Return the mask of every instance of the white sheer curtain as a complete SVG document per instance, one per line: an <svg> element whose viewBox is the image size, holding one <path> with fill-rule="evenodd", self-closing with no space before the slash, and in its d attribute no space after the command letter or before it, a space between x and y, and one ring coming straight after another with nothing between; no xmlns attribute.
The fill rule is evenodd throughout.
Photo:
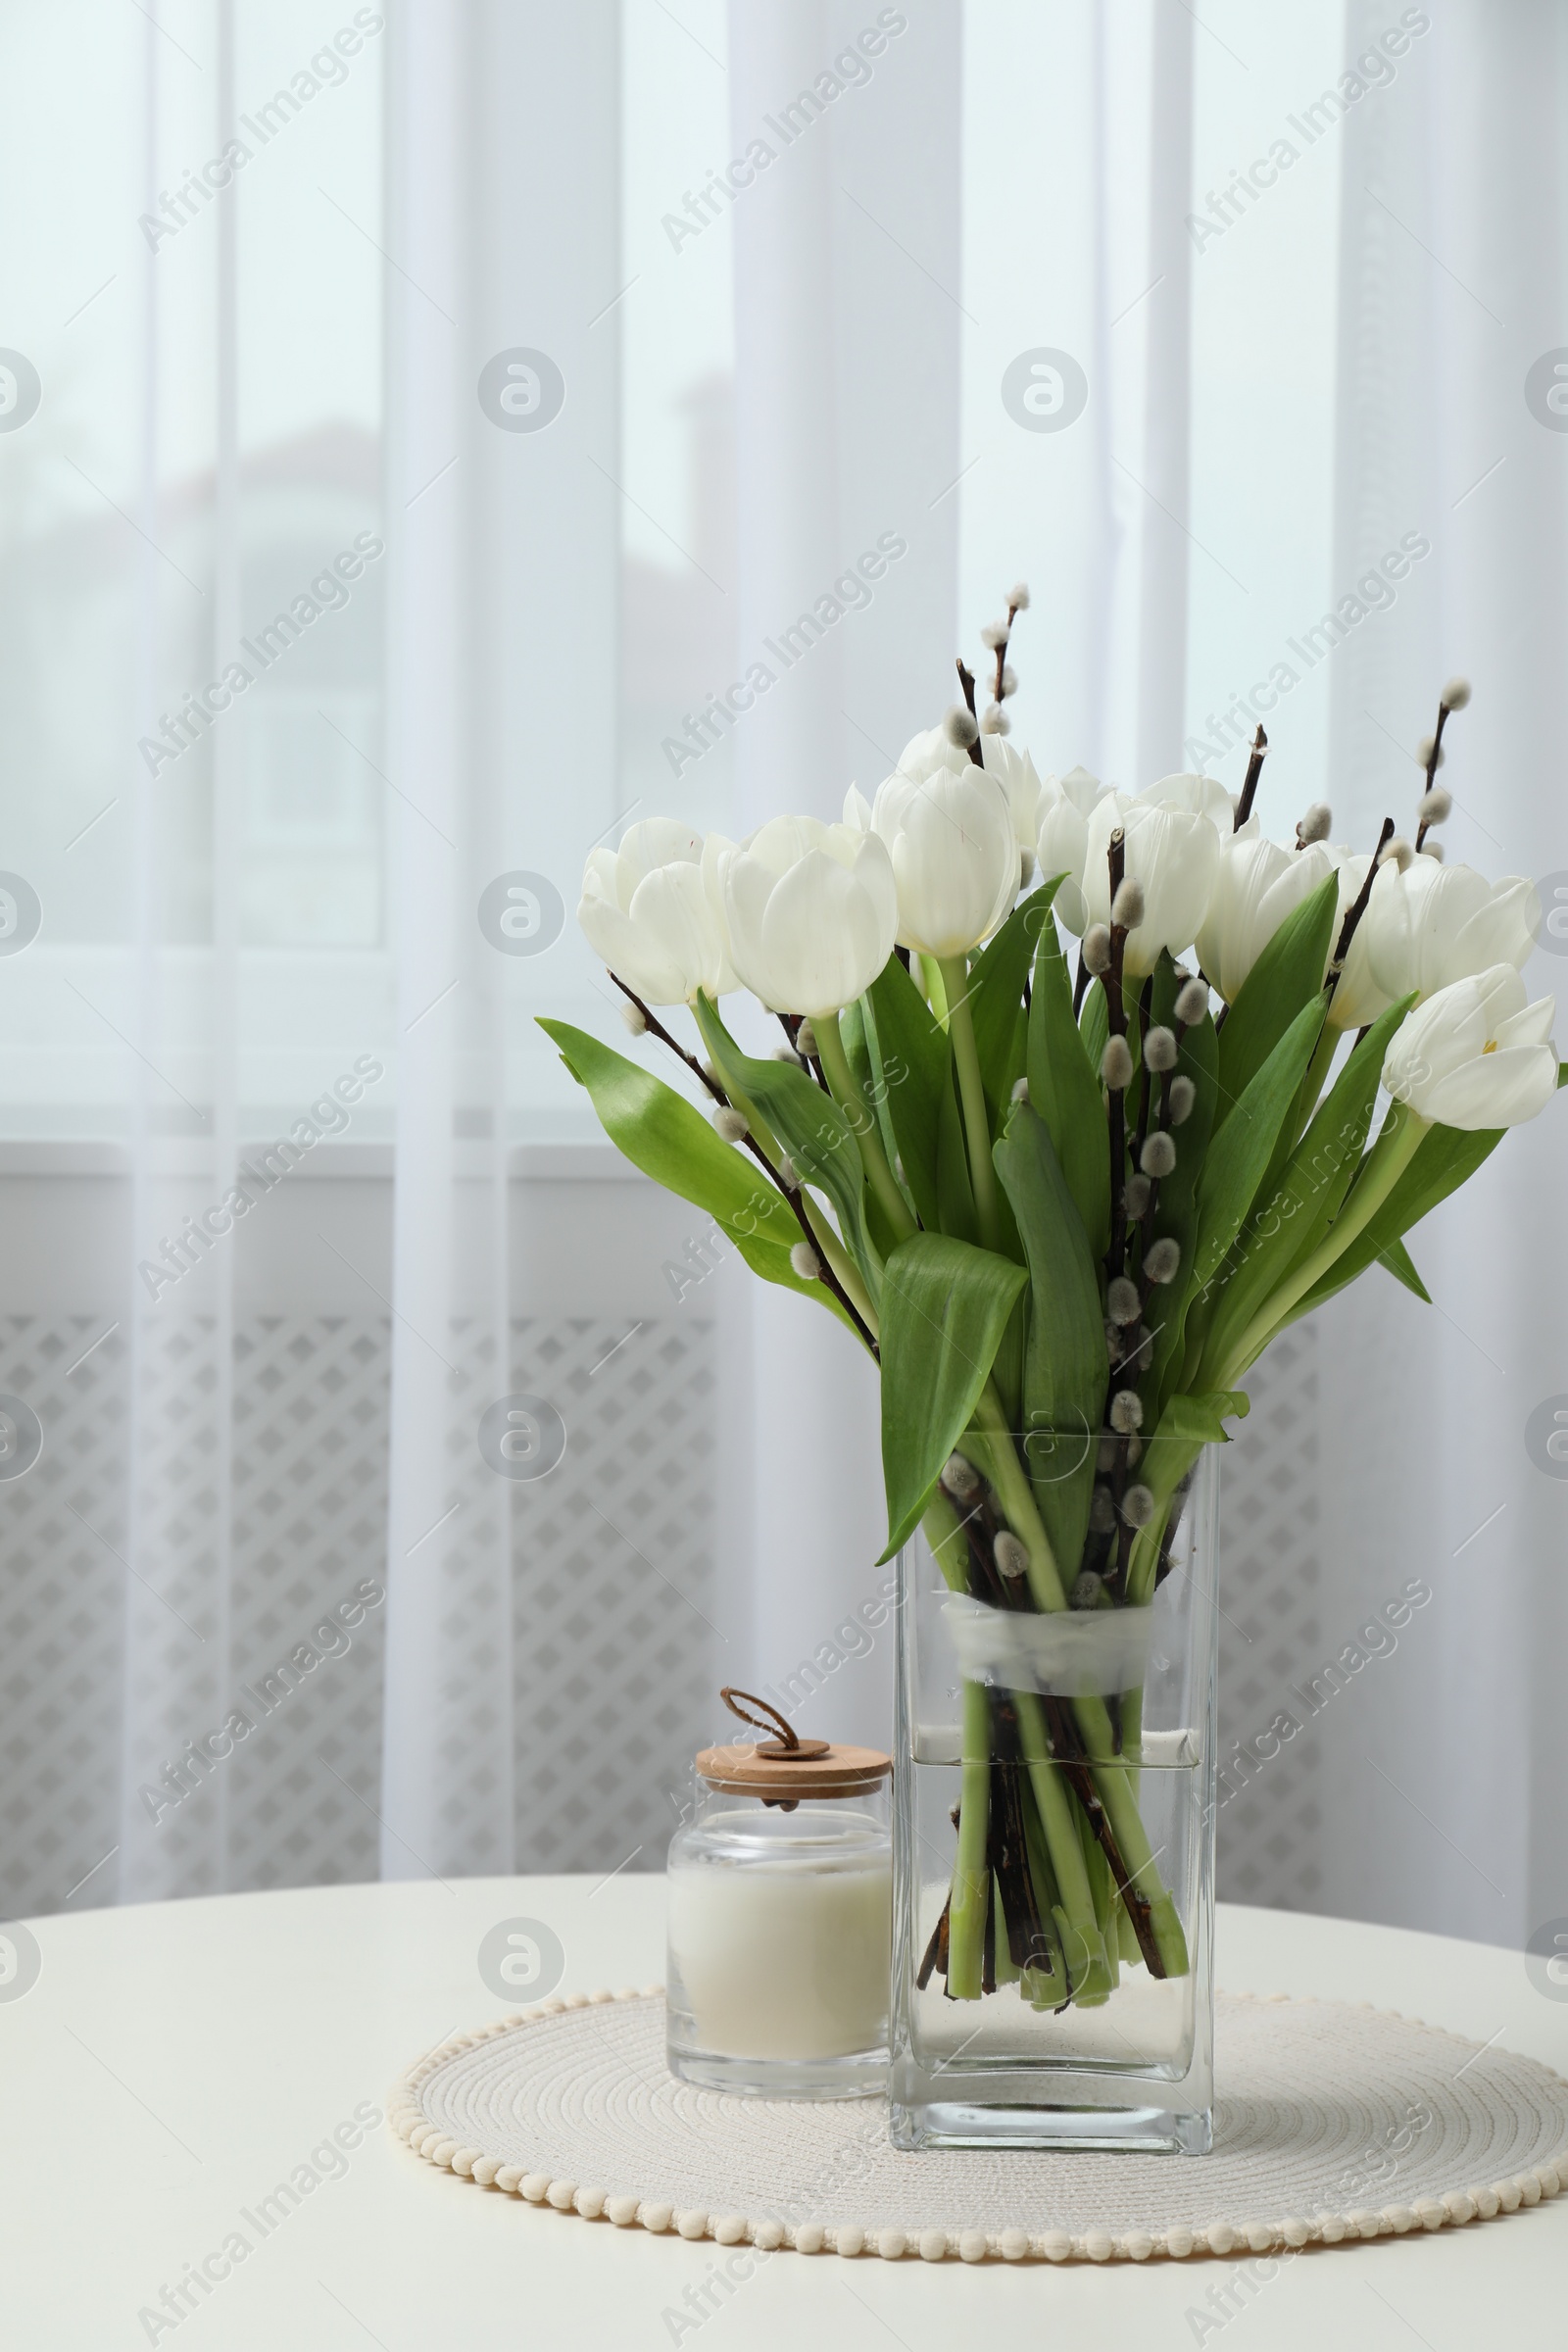
<svg viewBox="0 0 1568 2352"><path fill-rule="evenodd" d="M1452 732L1450 857L1542 879L1568 871L1557 791L1567 442L1524 398L1526 370L1562 338L1568 34L1544 0L1400 12L910 1L656 0L398 0L337 73L311 9L163 0L122 27L100 176L47 225L52 276L19 296L46 399L27 430L0 435L0 508L9 559L7 862L37 883L44 932L0 966L0 1245L10 1288L0 1390L37 1402L45 1455L0 1494L10 1563L0 1632L16 1661L0 1910L351 1876L657 1865L673 1788L726 1679L790 1693L808 1730L872 1738L886 1729L890 1641L853 1622L881 1580L875 1388L838 1330L725 1265L683 1287L694 1219L614 1171L534 1014L622 1034L569 915L587 848L662 808L737 835L784 806L831 813L939 713L1007 582L1030 579L1016 725L1043 769L1083 762L1123 785L1201 762L1235 786L1270 672L1268 825L1327 797L1343 839L1407 813L1436 687L1462 669L1477 691ZM1222 1815L1223 1874L1248 1896L1516 1941L1565 1901L1563 1488L1525 1449L1529 1414L1568 1387L1553 1223L1568 1142L1551 1110L1413 1238L1432 1308L1375 1275L1264 1365L1227 1473L1226 1744L1245 1742L1410 1579L1433 1598ZM387 551L227 721L154 777L133 748L361 529ZM361 1056L385 1072L232 1238L153 1298L136 1268ZM364 1579L387 1595L246 1746L167 1806L141 1793ZM136 220L302 74L315 81L223 198L150 244ZM559 1478L502 1480L476 1443L486 1409L543 1395L568 1431ZM567 913L548 956L501 954L476 912L488 885L520 872L549 878ZM486 363L519 349L549 354L566 392L546 431L502 430L477 395ZM1086 403L1060 429L1004 394L1008 370L1045 353L1082 369ZM695 762L668 750L713 694L764 661L771 685ZM1412 535L1426 551L1310 662L1301 637ZM53 87L44 17L9 21L13 89ZM774 153L725 203L712 175L760 139ZM12 96L11 150L38 135ZM1236 180L1286 142L1290 168Z"/></svg>

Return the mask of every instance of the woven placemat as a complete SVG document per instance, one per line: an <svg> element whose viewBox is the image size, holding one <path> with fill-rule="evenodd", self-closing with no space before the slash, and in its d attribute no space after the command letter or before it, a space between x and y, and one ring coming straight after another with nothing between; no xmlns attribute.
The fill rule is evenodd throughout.
<svg viewBox="0 0 1568 2352"><path fill-rule="evenodd" d="M1108 2261L1341 2243L1509 2214L1568 2188L1568 2083L1539 2063L1367 2005L1220 1994L1216 2006L1216 2141L1209 2157L998 2152L897 2153L887 2142L884 2101L780 2102L727 2096L677 2082L664 2064L664 1997L659 1989L558 1999L447 2042L419 2061L390 2093L389 2124L422 2158L488 2186L589 2218L725 2243L855 2255Z"/></svg>

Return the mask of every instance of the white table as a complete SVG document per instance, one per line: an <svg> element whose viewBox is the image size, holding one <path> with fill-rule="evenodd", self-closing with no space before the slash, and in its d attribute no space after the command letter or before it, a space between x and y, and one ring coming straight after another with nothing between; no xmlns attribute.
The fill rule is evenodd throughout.
<svg viewBox="0 0 1568 2352"><path fill-rule="evenodd" d="M733 2300L683 2333L666 2317L712 2266L714 2247L586 2222L478 2188L416 2160L381 2127L359 2138L355 2107L376 2105L408 2062L455 2031L509 2011L477 1975L479 1941L495 1923L523 1916L552 1925L567 1955L563 1992L662 1978L662 1881L623 1877L358 1886L132 1907L34 1921L42 1971L23 1998L0 2002L0 2342L21 2352L107 2352L154 2340L189 2351L480 2352L500 2346L615 2352L701 2340L703 2352L1029 2346L1148 2352L1225 2339L1225 2352L1417 2347L1455 2352L1515 2334L1543 2348L1562 2341L1568 2197L1491 2224L1302 2254L1252 2294L1217 2333L1193 2322L1238 2266L1214 2261L1092 2269L782 2257L761 2268ZM1568 2069L1568 2009L1534 1990L1519 1954L1402 1932L1225 1906L1219 1934L1220 1981L1230 1988L1365 1998ZM154 2333L138 2317L343 2125L352 2151L317 2162L323 2178L176 2327Z"/></svg>

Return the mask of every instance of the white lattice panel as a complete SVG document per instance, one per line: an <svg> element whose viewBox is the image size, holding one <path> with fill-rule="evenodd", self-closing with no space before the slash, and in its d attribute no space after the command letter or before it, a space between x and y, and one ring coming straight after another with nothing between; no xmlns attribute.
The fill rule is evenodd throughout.
<svg viewBox="0 0 1568 2352"><path fill-rule="evenodd" d="M0 1917L61 1906L75 1882L110 1854L118 1839L124 1571L109 1544L122 1543L125 1440L124 1343L117 1333L73 1372L72 1367L114 1318L10 1316L0 1319L0 1389L28 1399L44 1427L44 1454L24 1479L0 1485ZM82 1903L112 1901L116 1885L113 1859L80 1891Z"/></svg>
<svg viewBox="0 0 1568 2352"><path fill-rule="evenodd" d="M364 1578L385 1583L389 1321L380 1315L245 1318L233 1343L229 1435L212 1317L171 1320L141 1346L136 1393L145 1445L134 1536L126 1500L132 1344L119 1332L70 1371L113 1317L13 1317L0 1326L0 1387L28 1398L45 1426L45 1455L25 1478L0 1487L4 1564L0 1592L0 1916L113 1900L123 1886L158 1895L329 1882L377 1874L384 1604L265 1715L250 1694ZM472 1321L450 1332L452 1533L443 1540L445 1868L497 1868L488 1829L500 1785L515 1836L500 1866L527 1870L659 1868L694 1749L706 1735L718 1667L712 1538L711 1326L675 1313L644 1322L514 1320L511 1368L498 1376L493 1334ZM509 1484L482 1462L474 1437L480 1414L499 1395L521 1391L555 1397L573 1434L565 1458L539 1486ZM151 1821L135 1792L239 1705L255 1728L192 1793ZM512 1656L512 1676L495 1672L498 1628ZM127 1686L137 1734L122 1732Z"/></svg>
<svg viewBox="0 0 1568 2352"><path fill-rule="evenodd" d="M1289 1741L1269 1740L1269 1728L1282 1710L1291 1711L1290 1686L1316 1664L1322 1641L1318 1497L1318 1337L1310 1320L1282 1335L1247 1379L1251 1410L1222 1454L1220 1562L1220 1810L1218 1816L1218 1886L1222 1898L1261 1905L1310 1910L1321 1882L1321 1809L1313 1731L1306 1725Z"/></svg>
<svg viewBox="0 0 1568 2352"><path fill-rule="evenodd" d="M713 1549L711 1325L677 1314L646 1323L622 1346L626 1326L598 1323L519 1330L514 1386L552 1396L579 1439L548 1482L514 1487L518 1848L534 1869L615 1868L637 1850L633 1869L660 1868L675 1822L667 1792L686 1789L693 1752L706 1739L722 1654Z"/></svg>

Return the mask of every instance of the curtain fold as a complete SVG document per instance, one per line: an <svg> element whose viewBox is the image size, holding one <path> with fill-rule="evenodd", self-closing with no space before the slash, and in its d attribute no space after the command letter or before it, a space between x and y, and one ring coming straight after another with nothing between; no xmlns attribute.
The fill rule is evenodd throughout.
<svg viewBox="0 0 1568 2352"><path fill-rule="evenodd" d="M1437 689L1456 671L1472 678L1475 701L1449 726L1447 854L1495 874L1547 875L1563 861L1560 822L1542 781L1555 770L1562 713L1558 652L1568 620L1563 442L1532 414L1523 391L1529 366L1563 339L1565 48L1559 14L1526 0L1511 8L1445 10L1410 73L1402 106L1362 107L1343 126L1335 595L1349 589L1409 532L1431 544L1419 583L1396 611L1335 648L1331 797L1364 838L1387 812L1406 830L1419 781L1413 743L1434 724ZM1410 1240L1435 1304L1425 1308L1375 1275L1331 1309L1330 1489L1338 1489L1336 1608L1345 1618L1413 1575L1434 1593L1361 1738L1333 1751L1324 1793L1334 1824L1326 1907L1512 1944L1559 1911L1568 1845L1554 1793L1566 1758L1556 1671L1568 1626L1561 1577L1562 1492L1526 1451L1530 1412L1566 1384L1559 1342L1566 1285L1558 1254L1544 1245L1543 1205L1560 1194L1568 1148L1551 1107ZM1347 25L1352 58L1383 31L1379 10L1355 0ZM1561 957L1539 949L1525 974L1532 997L1561 990Z"/></svg>
<svg viewBox="0 0 1568 2352"><path fill-rule="evenodd" d="M734 208L737 500L736 594L737 663L761 659L776 675L733 736L737 835L785 808L836 819L852 780L872 796L917 724L931 723L955 695L956 507L949 493L961 467L958 446L960 24L956 4L920 9L881 47L863 86L832 71L835 58L856 59L861 13L826 0L758 7L733 0L729 12L732 152L760 135L776 154ZM866 1668L853 1667L834 1633L889 1573L874 1567L885 1542L876 1376L827 1318L789 1295L759 1285L740 1317L752 1348L749 1494L750 1637L758 1681L784 1692L816 1736L882 1737L891 1713L887 1645ZM832 103L816 95L823 74L849 83Z"/></svg>

